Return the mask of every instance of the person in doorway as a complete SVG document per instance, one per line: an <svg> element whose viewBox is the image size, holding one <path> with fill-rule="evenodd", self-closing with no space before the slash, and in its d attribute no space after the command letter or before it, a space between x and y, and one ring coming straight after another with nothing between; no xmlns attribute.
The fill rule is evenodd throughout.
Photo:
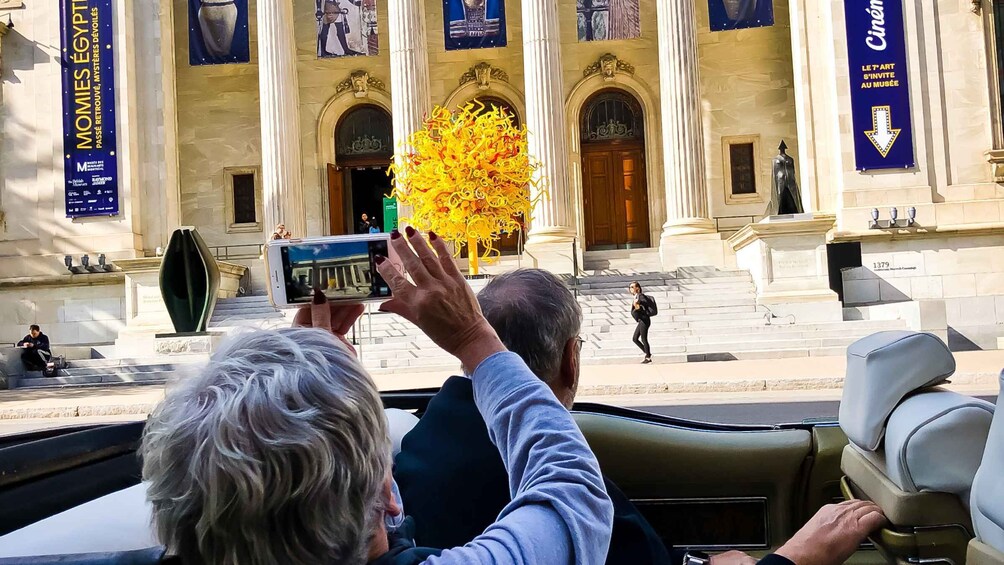
<svg viewBox="0 0 1004 565"><path fill-rule="evenodd" d="M25 349L20 355L26 371L43 371L51 359L50 342L48 337L40 331L40 327L34 324L30 326L29 334L17 343L17 347Z"/></svg>
<svg viewBox="0 0 1004 565"><path fill-rule="evenodd" d="M361 234L367 234L372 233L373 224L370 220L369 215L365 212L361 214L361 218L359 223L357 227L356 233Z"/></svg>
<svg viewBox="0 0 1004 565"><path fill-rule="evenodd" d="M633 342L646 354L641 364L647 364L652 362L652 357L650 345L648 339L648 334L651 324L651 312L653 308L653 299L642 292L642 288L639 282L635 281L630 284L629 290L634 297L632 305L631 314L633 318L637 323L637 327L633 336Z"/></svg>

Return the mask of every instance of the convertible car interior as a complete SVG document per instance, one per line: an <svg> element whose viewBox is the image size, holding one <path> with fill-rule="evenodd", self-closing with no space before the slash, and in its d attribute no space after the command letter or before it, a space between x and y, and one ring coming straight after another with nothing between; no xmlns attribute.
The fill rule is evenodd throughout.
<svg viewBox="0 0 1004 565"><path fill-rule="evenodd" d="M859 341L848 349L847 377L838 421L759 426L722 425L691 421L598 404L577 403L574 415L606 473L638 506L655 528L676 546L712 552L738 548L759 557L780 546L823 505L846 498L867 498L879 504L891 519L889 525L874 535L848 562L861 565L882 563L1004 565L1004 416L994 418L994 405L939 388L956 370L952 354L935 335L908 332L882 332ZM0 439L0 565L23 563L153 564L174 562L159 547L152 529L136 451L143 423L54 429ZM435 390L383 393L395 446L420 417Z"/></svg>

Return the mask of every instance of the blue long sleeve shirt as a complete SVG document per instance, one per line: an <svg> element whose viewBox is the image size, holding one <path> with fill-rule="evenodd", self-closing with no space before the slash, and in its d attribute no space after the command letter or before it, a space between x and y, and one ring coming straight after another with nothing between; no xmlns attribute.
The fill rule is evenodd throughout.
<svg viewBox="0 0 1004 565"><path fill-rule="evenodd" d="M477 407L488 426L490 438L499 450L508 473L512 500L485 532L463 547L450 549L424 561L429 565L604 564L610 542L613 508L605 489L598 462L568 411L559 403L547 386L532 373L517 354L501 351L484 360L471 375Z"/></svg>

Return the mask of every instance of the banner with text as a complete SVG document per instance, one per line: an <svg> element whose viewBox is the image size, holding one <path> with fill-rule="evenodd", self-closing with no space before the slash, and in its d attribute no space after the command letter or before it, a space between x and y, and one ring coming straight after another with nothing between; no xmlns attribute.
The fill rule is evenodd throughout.
<svg viewBox="0 0 1004 565"><path fill-rule="evenodd" d="M709 15L710 29L714 32L774 26L774 19L773 0L709 0Z"/></svg>
<svg viewBox="0 0 1004 565"><path fill-rule="evenodd" d="M507 43L505 8L505 0L443 0L446 50L505 47Z"/></svg>
<svg viewBox="0 0 1004 565"><path fill-rule="evenodd" d="M61 20L63 110L66 217L106 216L117 215L119 211L118 178L116 148L116 112L113 47L112 0L62 0Z"/></svg>
<svg viewBox="0 0 1004 565"><path fill-rule="evenodd" d="M860 171L899 168L913 168L915 164L910 97L907 72L906 43L902 0L849 0L845 3L856 167Z"/></svg>
<svg viewBox="0 0 1004 565"><path fill-rule="evenodd" d="M249 20L248 0L189 0L189 61L192 66L227 64L240 64L250 62Z"/></svg>

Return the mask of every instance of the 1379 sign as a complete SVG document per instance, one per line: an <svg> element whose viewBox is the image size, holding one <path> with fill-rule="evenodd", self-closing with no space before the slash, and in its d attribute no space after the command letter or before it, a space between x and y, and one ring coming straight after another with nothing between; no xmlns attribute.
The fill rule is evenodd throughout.
<svg viewBox="0 0 1004 565"><path fill-rule="evenodd" d="M118 172L117 165L112 11L111 0L61 0L61 24L65 199L67 217L108 216L119 214Z"/></svg>
<svg viewBox="0 0 1004 565"><path fill-rule="evenodd" d="M902 0L845 0L845 15L847 32L856 168L863 171L876 169L911 168L915 166L910 97L907 70L905 29Z"/></svg>

